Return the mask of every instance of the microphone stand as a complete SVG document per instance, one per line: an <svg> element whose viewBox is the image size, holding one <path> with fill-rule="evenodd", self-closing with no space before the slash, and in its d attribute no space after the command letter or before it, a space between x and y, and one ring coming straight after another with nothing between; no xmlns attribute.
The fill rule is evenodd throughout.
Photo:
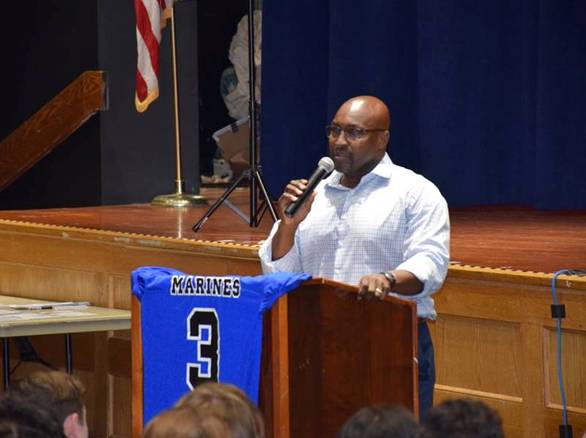
<svg viewBox="0 0 586 438"><path fill-rule="evenodd" d="M206 222L222 203L224 203L237 186L246 178L250 181L249 192L250 209L249 212L249 226L254 228L258 226L267 208L275 222L278 218L269 196L262 178L261 167L258 163L258 152L257 147L258 143L257 128L257 107L255 99L255 94L256 76L254 59L255 55L254 46L254 0L249 0L248 23L249 75L249 112L250 128L249 147L250 167L239 176L207 211L200 220L195 223L192 228L193 232L198 232ZM259 209L258 202L259 190L263 197L263 202Z"/></svg>

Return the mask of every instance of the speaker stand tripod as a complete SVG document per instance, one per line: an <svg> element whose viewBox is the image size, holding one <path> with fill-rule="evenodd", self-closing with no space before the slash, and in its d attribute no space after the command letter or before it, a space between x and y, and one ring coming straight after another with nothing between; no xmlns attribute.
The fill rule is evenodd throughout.
<svg viewBox="0 0 586 438"><path fill-rule="evenodd" d="M266 210L268 209L274 222L278 219L262 178L261 167L258 163L257 143L257 115L255 95L256 74L254 60L254 0L249 0L248 23L249 97L250 131L249 146L250 168L244 171L228 188L223 194L207 211L203 216L192 228L193 232L198 232L217 209L226 201L230 195L245 178L249 180L250 201L249 222L249 227L258 227ZM263 197L263 202L259 208L258 201L259 190Z"/></svg>

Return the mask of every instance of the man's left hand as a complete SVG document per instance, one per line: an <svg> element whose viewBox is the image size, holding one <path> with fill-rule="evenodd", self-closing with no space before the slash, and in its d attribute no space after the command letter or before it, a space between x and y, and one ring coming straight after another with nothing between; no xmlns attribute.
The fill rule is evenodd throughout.
<svg viewBox="0 0 586 438"><path fill-rule="evenodd" d="M369 274L361 278L359 282L359 299L365 297L368 299L375 297L382 300L387 294L390 290L391 284L383 274Z"/></svg>

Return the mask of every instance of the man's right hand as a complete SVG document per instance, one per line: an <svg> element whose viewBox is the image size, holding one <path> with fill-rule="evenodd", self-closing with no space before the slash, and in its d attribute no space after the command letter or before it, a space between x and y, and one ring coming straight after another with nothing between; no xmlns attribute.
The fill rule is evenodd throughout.
<svg viewBox="0 0 586 438"><path fill-rule="evenodd" d="M291 203L296 201L306 188L307 180L303 179L290 181L278 201L277 206L278 213L281 221L272 241L272 260L276 260L287 254L293 246L295 233L298 226L306 217L310 210L316 194L315 192L310 195L297 211L293 217L289 217L285 214L285 210Z"/></svg>
<svg viewBox="0 0 586 438"><path fill-rule="evenodd" d="M279 215L283 224L290 227L297 227L305 218L309 212L316 194L315 192L311 194L303 204L302 204L293 217L290 217L285 214L285 209L292 203L296 201L301 194L305 191L307 182L309 182L305 179L299 179L290 181L278 201L277 207Z"/></svg>

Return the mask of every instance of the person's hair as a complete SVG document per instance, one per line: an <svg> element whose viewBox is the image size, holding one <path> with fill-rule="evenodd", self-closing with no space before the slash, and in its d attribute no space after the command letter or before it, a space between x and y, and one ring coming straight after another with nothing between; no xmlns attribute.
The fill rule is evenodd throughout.
<svg viewBox="0 0 586 438"><path fill-rule="evenodd" d="M22 398L18 396L9 396L4 395L0 397L0 438L65 438L62 425L51 410L42 406L27 398Z"/></svg>
<svg viewBox="0 0 586 438"><path fill-rule="evenodd" d="M176 437L187 438L223 438L239 436L234 434L230 429L227 419L221 414L216 412L208 407L201 409L195 409L189 406L184 406L180 407L175 407L162 413L151 420L147 426L142 438L172 438Z"/></svg>
<svg viewBox="0 0 586 438"><path fill-rule="evenodd" d="M469 399L457 399L445 401L428 411L421 421L422 429L421 438L473 438L503 438L504 434L500 416L493 410L482 402Z"/></svg>
<svg viewBox="0 0 586 438"><path fill-rule="evenodd" d="M263 419L258 409L240 389L232 385L216 383L206 383L197 386L194 390L186 394L177 402L176 407L190 407L196 411L203 410L214 414L226 424L230 433L226 435L227 437L240 438L264 438L265 434Z"/></svg>
<svg viewBox="0 0 586 438"><path fill-rule="evenodd" d="M342 428L338 433L337 438L382 438L386 437L399 438L413 438L417 436L418 430L418 426L412 414L402 407L398 406L382 406L378 407L372 406L362 408L346 421Z"/></svg>
<svg viewBox="0 0 586 438"><path fill-rule="evenodd" d="M65 420L70 414L78 413L80 423L84 418L84 406L83 397L85 393L85 388L78 378L61 371L38 371L32 373L20 380L15 382L11 387L9 392L11 396L29 400L39 405L52 409L62 425Z"/></svg>

